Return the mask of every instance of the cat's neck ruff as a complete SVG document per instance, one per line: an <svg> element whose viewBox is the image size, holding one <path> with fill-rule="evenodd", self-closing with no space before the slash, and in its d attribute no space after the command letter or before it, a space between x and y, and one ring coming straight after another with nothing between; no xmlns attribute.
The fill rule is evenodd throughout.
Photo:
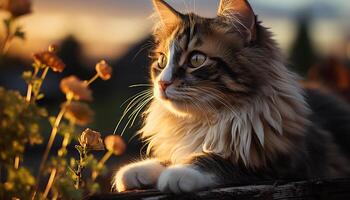
<svg viewBox="0 0 350 200"><path fill-rule="evenodd" d="M264 165L267 160L271 159L281 153L289 153L297 147L293 139L303 136L308 121L306 120L308 111L304 98L294 75L289 73L287 69L283 66L279 66L280 73L285 77L282 79L276 78L274 86L265 89L265 93L256 97L254 101L233 111L229 109L224 108L219 112L208 117L204 115L200 119L191 117L180 117L175 115L166 108L160 100L154 100L146 111L144 127L140 131L142 138L148 142L148 152L159 159L176 163L183 163L194 154L203 153L213 153L230 160L234 162L243 162L246 166L257 167Z"/></svg>

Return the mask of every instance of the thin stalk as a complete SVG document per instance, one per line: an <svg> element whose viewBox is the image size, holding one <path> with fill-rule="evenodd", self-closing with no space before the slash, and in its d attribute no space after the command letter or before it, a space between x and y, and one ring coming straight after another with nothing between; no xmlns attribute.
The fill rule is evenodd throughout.
<svg viewBox="0 0 350 200"><path fill-rule="evenodd" d="M90 80L86 81L85 82L86 85L88 86L89 85L99 78L99 76L96 72L95 76L93 76Z"/></svg>
<svg viewBox="0 0 350 200"><path fill-rule="evenodd" d="M1 46L1 53L3 56L6 55L6 54L8 50L10 45L9 45L13 37L12 36L11 32L13 20L12 16L9 20L9 23L7 27L6 25L6 28L5 37L3 42Z"/></svg>
<svg viewBox="0 0 350 200"><path fill-rule="evenodd" d="M43 158L41 162L41 164L39 170L41 171L43 169L44 165L45 164L54 141L57 134L59 125L61 121L66 110L65 106L63 106L63 107L58 115L56 119L50 136L47 147L46 147Z"/></svg>
<svg viewBox="0 0 350 200"><path fill-rule="evenodd" d="M44 192L42 197L40 198L44 200L47 198L47 197L52 186L54 182L55 176L56 178L57 169L53 169L51 172L49 179Z"/></svg>
<svg viewBox="0 0 350 200"><path fill-rule="evenodd" d="M38 175L36 179L37 181L36 185L35 190L32 196L32 200L34 200L39 187L40 180L42 173L43 170L48 157L49 153L51 149L55 139L58 131L59 125L66 111L66 106L63 106L58 115L57 116L52 129L49 140L47 145L43 156L40 165ZM67 104L69 104L71 100L69 98L67 101Z"/></svg>
<svg viewBox="0 0 350 200"><path fill-rule="evenodd" d="M52 200L57 200L59 195L59 193L57 192L55 192L52 197Z"/></svg>
<svg viewBox="0 0 350 200"><path fill-rule="evenodd" d="M44 69L44 70L40 78L40 83L36 91L34 91L34 101L36 100L38 95L39 95L41 87L42 87L43 82L46 77L49 70L49 68L47 65Z"/></svg>
<svg viewBox="0 0 350 200"><path fill-rule="evenodd" d="M2 48L2 54L3 56L6 55L9 49L11 41L12 41L13 37L11 35L8 37L4 39L6 39L4 44Z"/></svg>
<svg viewBox="0 0 350 200"><path fill-rule="evenodd" d="M65 149L67 148L69 141L70 135L69 134L65 134L64 139L62 143L62 148Z"/></svg>
<svg viewBox="0 0 350 200"><path fill-rule="evenodd" d="M28 85L27 93L26 98L26 102L29 103L30 103L32 97L33 87L32 83L30 82ZM38 67L35 67L34 70L34 72L31 79L32 79L32 80L36 78L38 73L39 73L39 71Z"/></svg>
<svg viewBox="0 0 350 200"><path fill-rule="evenodd" d="M113 154L113 152L112 151L108 151L99 162L97 165L98 168L102 167L105 163ZM95 181L99 174L100 173L96 170L95 169L92 173L92 180Z"/></svg>
<svg viewBox="0 0 350 200"><path fill-rule="evenodd" d="M58 152L58 156L61 157L65 156L65 154L67 147L68 146L70 142L71 134L73 134L74 130L73 129L72 133L66 132L68 133L65 133L62 143L60 150ZM71 121L70 125L73 126L75 126L75 120Z"/></svg>
<svg viewBox="0 0 350 200"><path fill-rule="evenodd" d="M33 87L31 83L29 83L28 86L26 98L26 102L29 103L31 100L31 96Z"/></svg>
<svg viewBox="0 0 350 200"><path fill-rule="evenodd" d="M14 168L15 170L19 169L20 161L20 157L18 155L15 157L14 164Z"/></svg>
<svg viewBox="0 0 350 200"><path fill-rule="evenodd" d="M83 152L79 151L80 160L79 158L79 164L78 164L76 173L77 179L74 186L75 186L76 189L79 189L81 185L82 179L82 173L84 169L85 168L83 163L86 157L87 152L86 147L83 147L83 151L81 151Z"/></svg>
<svg viewBox="0 0 350 200"><path fill-rule="evenodd" d="M64 140L63 138L61 149L58 152L58 156L61 157L65 156L67 147L69 143L70 135L70 133L66 133L64 136ZM54 182L54 178L51 183L50 181L49 181L46 187L45 192L49 192ZM58 197L58 192L54 194L53 195L52 199L57 199ZM51 172L51 176L53 172L53 171L57 172L57 168L53 168L55 169ZM50 184L52 185L49 185Z"/></svg>

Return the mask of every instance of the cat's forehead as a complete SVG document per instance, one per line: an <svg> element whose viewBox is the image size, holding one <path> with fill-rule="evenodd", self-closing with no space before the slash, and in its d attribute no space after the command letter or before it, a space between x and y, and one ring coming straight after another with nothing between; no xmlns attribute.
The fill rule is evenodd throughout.
<svg viewBox="0 0 350 200"><path fill-rule="evenodd" d="M182 18L182 20L177 24L166 34L161 35L156 35L158 40L159 44L156 51L162 52L166 52L170 50L171 46L174 46L177 51L183 52L196 50L201 51L209 55L211 54L215 54L226 48L230 48L237 47L242 45L242 40L235 34L227 34L227 30L225 30L225 26L221 21L217 19L203 18L199 16L193 14L189 14Z"/></svg>
<svg viewBox="0 0 350 200"><path fill-rule="evenodd" d="M209 26L208 19L205 19L200 17L193 14L188 14L190 15L183 16L180 21L172 26L171 28L166 31L162 28L156 32L156 39L157 39L160 45L159 47L164 49L169 48L170 44L174 42L182 48L187 49L190 41L195 38L197 40L202 37L207 33L210 31L206 31L204 27L210 28Z"/></svg>

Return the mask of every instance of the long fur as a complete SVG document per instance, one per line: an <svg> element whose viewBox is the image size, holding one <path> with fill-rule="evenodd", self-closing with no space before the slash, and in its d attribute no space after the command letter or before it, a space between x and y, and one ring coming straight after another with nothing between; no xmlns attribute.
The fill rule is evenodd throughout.
<svg viewBox="0 0 350 200"><path fill-rule="evenodd" d="M173 163L180 163L187 159L189 155L202 152L213 153L236 162L241 160L248 166L256 167L264 165L265 159L271 159L278 153L286 153L293 150L294 146L293 141L289 141L288 138L303 137L305 127L308 123L307 117L309 113L308 107L304 100L303 93L297 81L297 76L285 68L283 59L278 54L278 50L270 47L270 50L274 51L273 56L268 58L258 66L260 70L265 69L272 72L269 76L268 82L261 91L261 93L252 100L241 107L232 107L216 113L210 113L210 116L192 117L178 117L164 107L164 103L156 99L152 102L145 114L145 119L144 126L140 132L143 138L149 142L148 149L148 153L152 153L154 156L163 160L169 160ZM255 62L245 62L247 68L255 68L257 67ZM261 34L269 35L268 31Z"/></svg>
<svg viewBox="0 0 350 200"><path fill-rule="evenodd" d="M201 17L191 13L184 15L177 12L161 0L153 0L163 21L156 26L154 34L156 46L153 50L154 57L151 66L151 77L153 85L154 97L144 114L144 124L139 133L148 144L147 154L160 162L153 166L158 166L162 163L167 163L159 174L157 189L178 193L187 188L192 191L234 181L239 183L270 179L323 178L350 176L350 149L348 145L350 125L350 108L345 103L316 92L303 90L300 85L298 76L285 67L284 60L270 32L258 22L247 0L222 0L217 18L211 19ZM136 182L140 173L146 173L140 165L137 169L130 165L116 177L121 189L136 188L144 181ZM194 67L189 61L192 55L199 53L207 58L202 65ZM159 66L158 58L167 58L166 66ZM155 185L157 181L153 178L148 185ZM161 87L165 80L168 84L167 88ZM169 25L163 20L173 22Z"/></svg>

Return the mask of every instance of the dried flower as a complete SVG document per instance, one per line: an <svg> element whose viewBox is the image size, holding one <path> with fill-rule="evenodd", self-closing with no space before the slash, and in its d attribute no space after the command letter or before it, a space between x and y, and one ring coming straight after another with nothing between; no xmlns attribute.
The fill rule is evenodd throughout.
<svg viewBox="0 0 350 200"><path fill-rule="evenodd" d="M109 80L111 78L112 74L112 67L104 60L103 60L98 63L97 63L95 68L99 77L103 80Z"/></svg>
<svg viewBox="0 0 350 200"><path fill-rule="evenodd" d="M13 17L17 17L31 13L31 1L29 0L2 0L2 1L0 5L1 9L3 9L11 13Z"/></svg>
<svg viewBox="0 0 350 200"><path fill-rule="evenodd" d="M77 124L81 126L84 126L92 122L93 120L94 113L88 105L88 104L81 102L72 102L68 104L63 105L66 107L65 118L69 120L69 121L73 121Z"/></svg>
<svg viewBox="0 0 350 200"><path fill-rule="evenodd" d="M72 96L74 100L82 100L91 101L92 99L92 93L88 86L82 81L75 76L69 76L69 77L62 79L60 85L61 91L67 95L65 96Z"/></svg>
<svg viewBox="0 0 350 200"><path fill-rule="evenodd" d="M110 135L106 137L104 141L107 150L112 152L116 155L120 155L123 154L126 148L126 145L121 137L117 135Z"/></svg>
<svg viewBox="0 0 350 200"><path fill-rule="evenodd" d="M33 56L34 61L39 65L43 65L48 66L54 71L57 72L61 72L65 69L65 65L63 61L50 49L49 51L45 51L37 53L36 52Z"/></svg>
<svg viewBox="0 0 350 200"><path fill-rule="evenodd" d="M81 146L85 147L90 150L104 150L104 147L103 142L101 138L101 134L98 132L94 131L90 129L86 129L81 135L79 141Z"/></svg>

